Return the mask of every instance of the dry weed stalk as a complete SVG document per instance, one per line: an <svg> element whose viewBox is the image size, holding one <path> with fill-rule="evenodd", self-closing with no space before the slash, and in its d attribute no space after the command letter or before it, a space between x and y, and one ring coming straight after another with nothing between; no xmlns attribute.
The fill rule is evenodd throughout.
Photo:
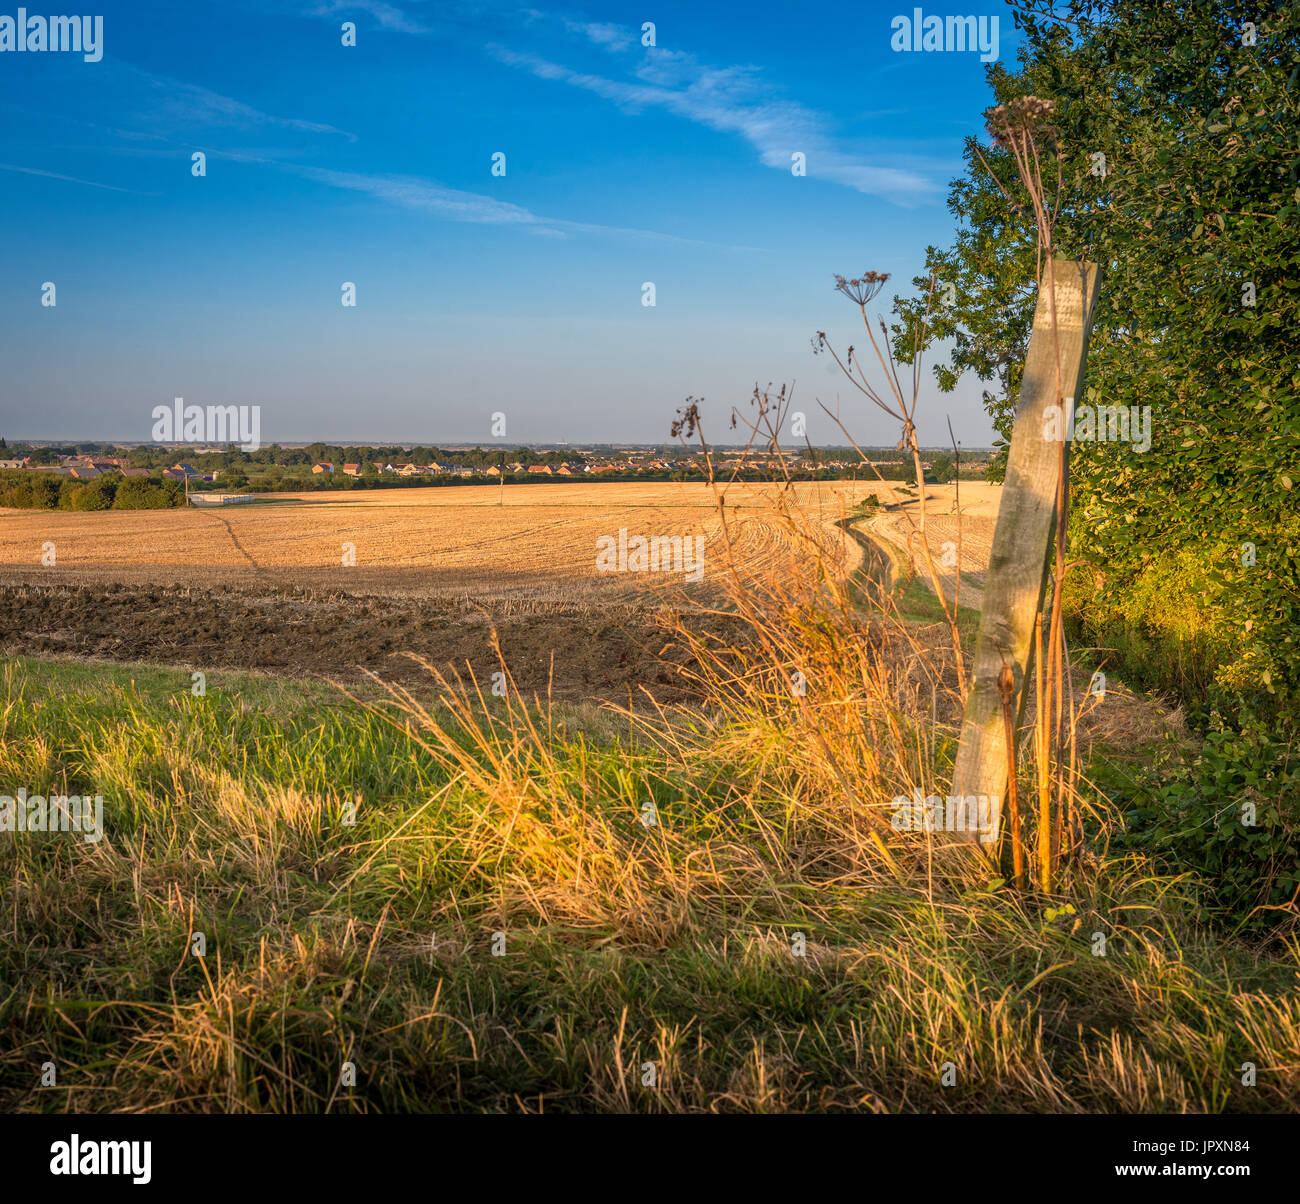
<svg viewBox="0 0 1300 1204"><path fill-rule="evenodd" d="M715 609L696 599L695 613L739 615L752 638L746 644L726 643L690 622L690 606L675 626L676 638L692 652L692 667L685 671L703 703L718 720L708 735L713 747L726 738L767 742L763 757L789 775L793 794L804 800L835 794L845 803L852 830L865 837L875 856L893 871L899 870L897 836L880 815L891 799L929 793L939 727L950 737L952 720L960 713L960 680L898 615L889 590L862 589L846 561L843 531L848 521L842 498L838 515L804 503L781 448L780 437L794 395L791 389L754 389L749 414L733 408L731 425L749 428L737 473L751 455L767 454L777 463L770 504L795 550L758 579L742 571L733 554L734 508L727 503L728 481L718 481L712 450L704 433L697 399L689 398L673 428L674 436L699 440L717 503L726 565Z"/></svg>
<svg viewBox="0 0 1300 1204"><path fill-rule="evenodd" d="M950 604L941 582L926 535L927 503L925 479L915 420L919 404L923 350L927 340L936 278L931 278L924 317L914 326L910 401L906 398L885 321L877 315L881 338L878 342L866 306L878 295L890 275L870 270L857 279L835 276L836 288L858 306L865 328L887 384L891 401L875 388L852 344L842 360L825 333L819 331L813 339L814 352L828 351L847 380L879 408L902 425L898 448L911 456L916 484L919 522L913 525L909 545L914 551L917 543L933 588L947 619L958 676L965 691L964 658L959 627L956 592ZM835 412L819 403L848 439L864 463L881 476ZM960 561L956 578L960 580Z"/></svg>

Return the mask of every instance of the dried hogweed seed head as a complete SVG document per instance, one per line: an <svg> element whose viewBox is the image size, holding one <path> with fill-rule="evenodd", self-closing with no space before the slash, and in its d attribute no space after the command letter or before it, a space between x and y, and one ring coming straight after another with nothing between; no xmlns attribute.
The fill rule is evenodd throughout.
<svg viewBox="0 0 1300 1204"><path fill-rule="evenodd" d="M1026 139L1042 144L1050 144L1056 142L1058 131L1051 121L1056 107L1053 101L1030 96L1014 99L985 111L986 126L994 144L1001 149L1008 149Z"/></svg>
<svg viewBox="0 0 1300 1204"><path fill-rule="evenodd" d="M687 404L677 410L678 418L671 424L671 437L691 438L698 428L700 418L698 406L699 402L703 400L688 396L685 400Z"/></svg>
<svg viewBox="0 0 1300 1204"><path fill-rule="evenodd" d="M848 279L841 275L834 276L836 289L844 294L861 306L868 304L882 289L890 277L888 273L868 271L858 278Z"/></svg>

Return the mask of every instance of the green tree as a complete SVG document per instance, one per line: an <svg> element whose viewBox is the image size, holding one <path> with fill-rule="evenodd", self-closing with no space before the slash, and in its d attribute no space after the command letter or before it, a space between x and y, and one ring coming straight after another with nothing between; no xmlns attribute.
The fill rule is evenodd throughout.
<svg viewBox="0 0 1300 1204"><path fill-rule="evenodd" d="M82 483L69 480L63 482L58 501L58 508L79 511L92 511L105 510L112 507L119 478L106 474L98 478Z"/></svg>
<svg viewBox="0 0 1300 1204"><path fill-rule="evenodd" d="M926 473L926 478L934 483L941 484L951 482L956 475L956 468L951 458L945 454L939 454L932 459L930 468Z"/></svg>
<svg viewBox="0 0 1300 1204"><path fill-rule="evenodd" d="M113 503L114 509L159 509L183 506L185 502L184 486L179 482L166 479L160 480L144 477L128 477L123 479L116 491Z"/></svg>
<svg viewBox="0 0 1300 1204"><path fill-rule="evenodd" d="M1052 100L1061 153L1056 238L1062 254L1097 261L1105 274L1090 345L1085 404L1151 408L1152 444L1142 453L1130 442L1076 441L1071 447L1071 552L1094 567L1070 585L1079 618L1098 642L1124 629L1143 632L1180 664L1186 652L1211 664L1214 687L1245 708L1294 708L1300 699L1300 345L1300 95L1300 7L1292 0L1270 8L1229 0L1077 0L1063 10L1043 0L1026 0L1016 20L1025 38L1016 69L991 65L989 79L999 104L1026 94ZM952 248L930 249L916 295L895 299L902 320L933 304L934 337L952 340L952 354L935 372L941 389L969 370L994 385L985 400L1003 444L1010 428L1036 292L1037 264L1026 200L1002 152L970 139L965 148L967 172L951 186L948 206L961 224ZM894 342L903 359L912 353L900 322Z"/></svg>

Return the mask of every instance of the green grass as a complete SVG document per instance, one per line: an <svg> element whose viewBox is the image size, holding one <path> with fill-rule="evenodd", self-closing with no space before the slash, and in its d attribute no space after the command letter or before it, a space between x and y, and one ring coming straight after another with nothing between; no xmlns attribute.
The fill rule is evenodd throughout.
<svg viewBox="0 0 1300 1204"><path fill-rule="evenodd" d="M909 622L948 623L942 606L933 592L918 576L902 585L897 603L900 616ZM958 626L963 638L963 643L973 645L978 632L980 616L979 611L960 605L957 614Z"/></svg>
<svg viewBox="0 0 1300 1204"><path fill-rule="evenodd" d="M1068 900L1023 900L981 880L927 873L921 856L896 877L881 874L831 812L802 796L772 750L704 724L681 744L627 739L622 721L587 709L539 719L536 736L494 703L495 739L437 706L368 709L319 684L211 672L205 698L192 697L185 672L20 660L4 667L0 790L103 794L106 837L95 845L72 834L0 833L4 893L0 956L0 1109L37 1111L972 1111L1291 1111L1300 1088L1300 953L1293 943L1235 943L1199 925L1184 880L1157 876L1135 855L1079 880ZM1243 1087L1240 1066L1255 1063L1258 1085ZM344 1061L356 1065L356 1086L339 1084ZM205 957L190 955L194 933L206 936ZM45 1062L56 1066L56 1085L40 1085ZM940 1085L946 1062L956 1067L956 1086ZM1093 933L1106 935L1106 956L1094 955ZM659 824L637 822L652 801Z"/></svg>
<svg viewBox="0 0 1300 1204"><path fill-rule="evenodd" d="M851 511L841 526L863 547L868 560L862 574L869 578L872 564L888 564L894 582L893 595L900 618L910 622L937 623L946 624L948 620L943 607L927 584L915 573L906 553L890 540L873 538L862 525L863 521L877 515L881 511L859 508ZM964 640L973 643L979 624L979 611L959 605L957 615L959 629ZM861 581L854 587L854 596L870 609L871 603Z"/></svg>

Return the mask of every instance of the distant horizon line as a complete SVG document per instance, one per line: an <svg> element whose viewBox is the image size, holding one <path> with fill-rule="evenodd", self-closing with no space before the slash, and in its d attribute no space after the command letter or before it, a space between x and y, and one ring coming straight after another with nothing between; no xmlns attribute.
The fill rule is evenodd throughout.
<svg viewBox="0 0 1300 1204"><path fill-rule="evenodd" d="M659 449L675 446L669 441L613 441L585 442L520 440L507 442L439 441L396 441L372 442L318 439L309 440L273 441L262 443L259 450L277 446L286 449L301 449L320 444L330 447L369 447L373 449L412 449L418 447L456 449L502 450L521 449L541 450L626 449ZM92 444L130 449L142 448L173 449L211 449L215 445L202 441L177 442L171 441L41 437L7 439L7 443L37 446ZM744 443L711 443L710 450L746 450L756 455L771 453ZM854 451L853 444L811 444L813 451ZM892 444L860 443L864 450L897 450ZM959 449L974 452L995 450L992 445L963 445L959 442ZM951 444L922 445L921 450L952 451ZM790 444L780 449L787 453L805 450L809 444ZM702 450L694 446L680 447L683 452L697 454ZM224 452L230 449L224 445L216 450Z"/></svg>

